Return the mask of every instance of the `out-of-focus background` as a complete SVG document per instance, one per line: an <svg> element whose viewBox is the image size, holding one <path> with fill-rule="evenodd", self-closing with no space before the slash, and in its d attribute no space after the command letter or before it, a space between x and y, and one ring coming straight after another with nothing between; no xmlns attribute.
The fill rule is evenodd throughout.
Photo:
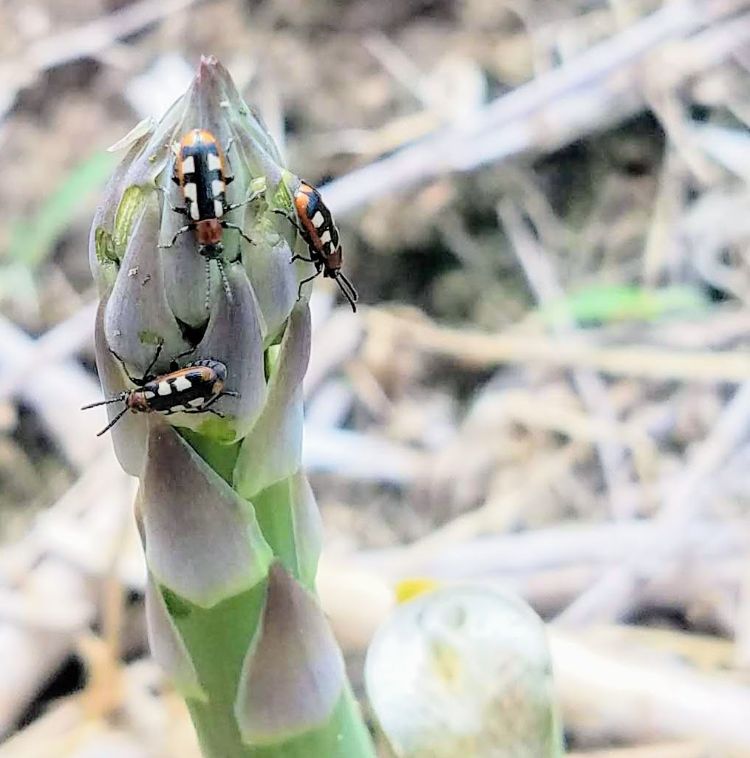
<svg viewBox="0 0 750 758"><path fill-rule="evenodd" d="M315 283L313 356L307 379L306 463L326 524L320 593L350 660L355 687L361 695L361 656L374 628L389 613L394 585L410 577L496 582L519 593L549 622L556 681L570 751L600 758L700 758L750 755L750 264L750 2L746 0L322 0L27 0L0 3L0 734L0 757L197 756L186 711L148 659L143 624L143 569L131 512L134 484L116 467L108 438L96 438L103 416L77 410L100 396L92 357L93 286L87 265L87 228L103 183L119 156L105 151L145 116L158 117L186 86L201 53L217 54L278 139L293 171L320 185L343 233L346 271L361 293L361 309L355 316L326 281Z"/></svg>

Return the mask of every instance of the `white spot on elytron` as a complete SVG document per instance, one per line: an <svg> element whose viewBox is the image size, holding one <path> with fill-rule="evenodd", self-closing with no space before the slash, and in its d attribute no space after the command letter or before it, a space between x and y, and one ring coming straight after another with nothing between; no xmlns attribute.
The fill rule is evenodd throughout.
<svg viewBox="0 0 750 758"><path fill-rule="evenodd" d="M190 174L195 172L195 161L194 156L190 155L183 160L182 166L182 170L183 174Z"/></svg>
<svg viewBox="0 0 750 758"><path fill-rule="evenodd" d="M213 153L208 153L208 168L210 171L219 170L221 169L221 162L219 156Z"/></svg>
<svg viewBox="0 0 750 758"><path fill-rule="evenodd" d="M162 396L166 396L171 394L171 388L168 382L162 380L157 387L157 391L158 395Z"/></svg>
<svg viewBox="0 0 750 758"><path fill-rule="evenodd" d="M203 405L206 399L199 397L198 398L194 398L189 401L188 404L193 407L198 407Z"/></svg>
<svg viewBox="0 0 750 758"><path fill-rule="evenodd" d="M224 210L223 203L219 200L214 200L214 210L216 218L222 218Z"/></svg>
<svg viewBox="0 0 750 758"><path fill-rule="evenodd" d="M315 227L318 228L324 223L324 218L323 214L319 211L317 211L312 218L312 222Z"/></svg>
<svg viewBox="0 0 750 758"><path fill-rule="evenodd" d="M183 410L187 407L181 404L177 404L172 406L164 412L168 414L178 412Z"/></svg>
<svg viewBox="0 0 750 758"><path fill-rule="evenodd" d="M197 202L197 188L195 184L191 182L187 182L182 189L185 197L189 202L189 206L191 218L196 221L200 219L200 213Z"/></svg>
<svg viewBox="0 0 750 758"><path fill-rule="evenodd" d="M326 230L320 237L320 240L322 244L330 244L331 240L331 235L330 230Z"/></svg>
<svg viewBox="0 0 750 758"><path fill-rule="evenodd" d="M212 188L213 196L216 197L224 192L225 186L223 181L219 179L213 179L212 182Z"/></svg>
<svg viewBox="0 0 750 758"><path fill-rule="evenodd" d="M184 376L178 376L174 382L174 386L177 392L182 392L190 388L192 384L190 380Z"/></svg>
<svg viewBox="0 0 750 758"><path fill-rule="evenodd" d="M144 394L145 399L149 400L153 398L156 394L152 391L150 390L146 390L145 389Z"/></svg>

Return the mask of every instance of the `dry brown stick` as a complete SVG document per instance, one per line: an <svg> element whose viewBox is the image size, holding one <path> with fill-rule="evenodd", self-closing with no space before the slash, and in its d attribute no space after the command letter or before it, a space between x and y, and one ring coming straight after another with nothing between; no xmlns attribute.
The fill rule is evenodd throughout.
<svg viewBox="0 0 750 758"><path fill-rule="evenodd" d="M561 570L568 566L588 565L599 570L619 564L640 547L661 533L661 525L657 519L592 524L581 524L551 527L517 534L494 535L442 544L434 550L428 538L406 546L359 552L351 558L363 568L370 569L392 581L420 575L453 580L460 580L528 574L546 570ZM668 561L678 559L685 551L691 551L697 560L709 562L724 557L741 557L750 546L750 527L739 520L722 521L701 519L687 525L676 534L673 540L658 543L652 559Z"/></svg>
<svg viewBox="0 0 750 758"><path fill-rule="evenodd" d="M477 330L441 327L424 318L412 318L392 312L369 311L368 318L372 330L386 330L393 341L398 341L434 355L448 358L466 366L485 369L506 364L525 364L543 368L566 369L589 368L608 375L665 381L740 383L750 379L750 355L741 351L674 350L645 345L601 347L582 337L571 335L562 340L533 333L509 332L493 334Z"/></svg>

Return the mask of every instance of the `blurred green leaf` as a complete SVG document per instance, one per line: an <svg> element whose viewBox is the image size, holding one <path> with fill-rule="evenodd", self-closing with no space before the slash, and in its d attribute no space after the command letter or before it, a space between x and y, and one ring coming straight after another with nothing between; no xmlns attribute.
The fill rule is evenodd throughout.
<svg viewBox="0 0 750 758"><path fill-rule="evenodd" d="M17 263L12 263L5 266L0 267L0 300L11 299L15 302L36 307L37 297L37 290L31 270L27 266Z"/></svg>
<svg viewBox="0 0 750 758"><path fill-rule="evenodd" d="M559 325L571 320L581 325L622 321L652 321L672 315L698 313L708 308L708 302L698 289L686 286L674 286L657 289L649 289L634 285L602 285L592 287L538 310L538 314L545 323Z"/></svg>
<svg viewBox="0 0 750 758"><path fill-rule="evenodd" d="M64 230L68 227L84 205L82 201L100 188L109 176L118 160L118 156L105 152L97 152L74 168L57 188L45 199L37 212L29 217L16 221L13 226L8 253L9 259L30 269L36 268L48 258L56 241Z"/></svg>

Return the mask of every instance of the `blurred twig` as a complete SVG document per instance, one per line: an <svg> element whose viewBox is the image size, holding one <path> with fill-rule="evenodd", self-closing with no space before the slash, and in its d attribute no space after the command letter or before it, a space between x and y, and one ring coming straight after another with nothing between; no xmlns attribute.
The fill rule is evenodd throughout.
<svg viewBox="0 0 750 758"><path fill-rule="evenodd" d="M705 499L701 494L721 464L728 460L750 433L750 381L739 387L734 396L724 409L707 438L699 444L680 473L671 479L667 496L657 521L659 530L647 540L622 564L609 571L593 586L586 591L557 618L559 622L571 625L621 618L631 607L637 596L639 586L655 572L652 560L654 550L665 543L674 543L700 513Z"/></svg>
<svg viewBox="0 0 750 758"><path fill-rule="evenodd" d="M689 350L679 351L647 345L632 344L627 346L601 347L582 335L568 335L565 339L515 332L492 334L476 330L442 327L413 313L409 314L372 310L368 315L370 329L387 333L394 344L408 344L426 353L451 359L465 366L477 368L489 368L509 363L519 363L548 368L578 369L589 368L609 375L668 381L740 383L750 378L750 357L745 353L730 351Z"/></svg>
<svg viewBox="0 0 750 758"><path fill-rule="evenodd" d="M104 577L121 542L124 515L129 513L133 493L129 478L122 473L111 454L107 453L41 518L36 528L12 551L3 553L4 562L0 568L0 580L5 586L7 616L0 610L0 656L4 663L4 675L0 683L0 734L7 733L47 679L73 651L78 637L97 616L96 584L87 572L90 568ZM24 615L24 604L33 612ZM7 604L15 597L13 607Z"/></svg>
<svg viewBox="0 0 750 758"><path fill-rule="evenodd" d="M195 4L198 0L163 0L157 4L150 0L140 0L90 22L33 42L27 48L22 59L0 63L0 80L3 84L0 93L0 117L10 108L20 90L31 85L39 74L46 70L82 58L96 56L118 41Z"/></svg>
<svg viewBox="0 0 750 758"><path fill-rule="evenodd" d="M81 365L66 357L62 362L44 361L44 350L51 350L61 356L69 353L70 343L58 345L56 337L47 335L39 349L32 339L10 321L0 317L0 344L4 345L0 357L0 381L6 386L5 393L15 388L24 401L37 412L70 462L79 468L91 461L97 452L103 450L103 440L95 436L103 417L99 414L84 415L79 413L81 406L100 394L98 383ZM81 326L77 314L72 322L77 337L79 333L74 326ZM90 333L90 322L86 331Z"/></svg>
<svg viewBox="0 0 750 758"><path fill-rule="evenodd" d="M559 632L553 632L550 639L555 676L567 722L584 733L614 735L633 743L673 737L709 739L714 746L750 748L750 723L747 718L750 708L750 692L744 685L714 676L699 675L679 664L644 662L624 655L620 652L601 649ZM646 718L645 714L653 714L655 718Z"/></svg>
<svg viewBox="0 0 750 758"><path fill-rule="evenodd" d="M417 183L454 171L465 171L533 149L551 150L627 117L645 106L642 76L649 57L669 43L684 39L704 28L711 28L711 51L714 57L726 56L741 48L750 36L750 24L745 17L737 18L732 15L747 9L747 0L677 0L633 24L621 33L505 95L479 111L470 123L444 129L381 160L357 170L326 185L324 192L327 204L337 213L345 213L385 195L410 188ZM697 51L691 49L691 55L671 60L669 85L674 86L681 77L693 73Z"/></svg>
<svg viewBox="0 0 750 758"><path fill-rule="evenodd" d="M584 406L606 431L595 443L603 477L608 490L610 505L613 515L618 518L632 517L637 510L632 477L627 460L625 448L613 432L619 422L608 396L606 384L596 372L584 369L577 369L572 371L572 380ZM540 245L534 240L513 200L507 199L498 204L498 215L512 244L512 248L522 267L530 287L538 304L547 305L564 297L564 293L557 279L551 262ZM572 318L567 318L562 327L553 328L554 332L563 339L576 328Z"/></svg>

